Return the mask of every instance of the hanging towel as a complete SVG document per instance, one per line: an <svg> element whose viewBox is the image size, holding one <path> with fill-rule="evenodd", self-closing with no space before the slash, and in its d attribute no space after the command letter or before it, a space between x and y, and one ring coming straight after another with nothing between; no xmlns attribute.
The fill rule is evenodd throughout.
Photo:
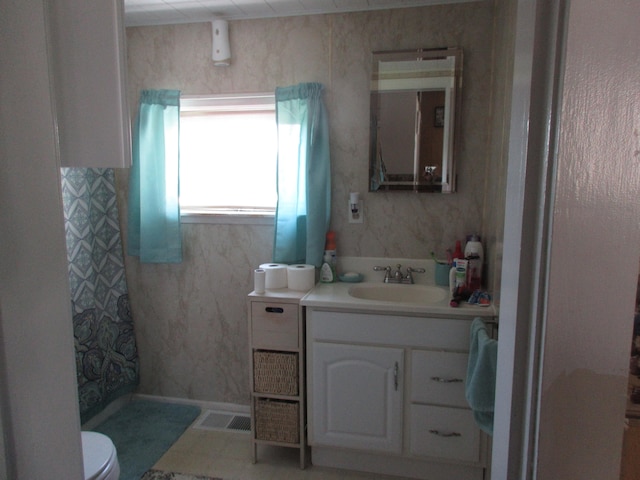
<svg viewBox="0 0 640 480"><path fill-rule="evenodd" d="M466 399L472 410L477 424L487 434L492 435L493 429L494 406L497 358L497 341L490 338L485 324L481 318L475 318L471 325L471 336L465 392Z"/></svg>

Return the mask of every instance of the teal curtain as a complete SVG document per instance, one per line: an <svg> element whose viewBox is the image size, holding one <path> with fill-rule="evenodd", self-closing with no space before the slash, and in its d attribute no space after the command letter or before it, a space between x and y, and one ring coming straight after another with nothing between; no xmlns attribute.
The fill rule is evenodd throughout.
<svg viewBox="0 0 640 480"><path fill-rule="evenodd" d="M129 186L128 237L127 250L129 255L138 256L143 263L180 263L182 259L179 198L179 106L180 92L176 90L145 90L141 92L138 115L134 130L132 163Z"/></svg>
<svg viewBox="0 0 640 480"><path fill-rule="evenodd" d="M293 86L277 88L275 94L278 137L277 184L278 198L275 219L273 261L281 263L305 263L320 266L322 262L326 233L329 227L331 200L330 165L328 120L322 98L323 86L317 83L306 83Z"/></svg>

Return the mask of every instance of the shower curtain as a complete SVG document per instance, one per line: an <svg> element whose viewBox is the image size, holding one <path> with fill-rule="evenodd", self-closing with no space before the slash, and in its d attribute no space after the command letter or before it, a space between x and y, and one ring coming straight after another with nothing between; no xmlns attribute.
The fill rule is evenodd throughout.
<svg viewBox="0 0 640 480"><path fill-rule="evenodd" d="M129 306L116 197L114 169L61 168L62 189L74 332L78 390L82 424L86 422L118 397L134 390L139 381L139 364L131 314Z"/></svg>

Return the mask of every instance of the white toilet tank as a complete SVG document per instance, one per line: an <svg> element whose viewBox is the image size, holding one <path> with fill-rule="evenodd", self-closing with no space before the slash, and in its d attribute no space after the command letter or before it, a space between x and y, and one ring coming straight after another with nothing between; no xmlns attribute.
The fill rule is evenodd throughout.
<svg viewBox="0 0 640 480"><path fill-rule="evenodd" d="M118 480L120 474L120 470L115 447L110 438L100 433L88 431L81 432L82 438L82 443L84 467L84 480Z"/></svg>

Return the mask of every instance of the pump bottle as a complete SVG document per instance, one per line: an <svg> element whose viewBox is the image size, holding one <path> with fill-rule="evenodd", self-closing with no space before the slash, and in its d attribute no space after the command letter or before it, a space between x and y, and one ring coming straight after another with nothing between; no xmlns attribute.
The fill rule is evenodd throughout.
<svg viewBox="0 0 640 480"><path fill-rule="evenodd" d="M468 261L468 285L471 290L476 290L481 288L482 279L483 257L483 248L479 235L470 235L465 246L464 256Z"/></svg>

